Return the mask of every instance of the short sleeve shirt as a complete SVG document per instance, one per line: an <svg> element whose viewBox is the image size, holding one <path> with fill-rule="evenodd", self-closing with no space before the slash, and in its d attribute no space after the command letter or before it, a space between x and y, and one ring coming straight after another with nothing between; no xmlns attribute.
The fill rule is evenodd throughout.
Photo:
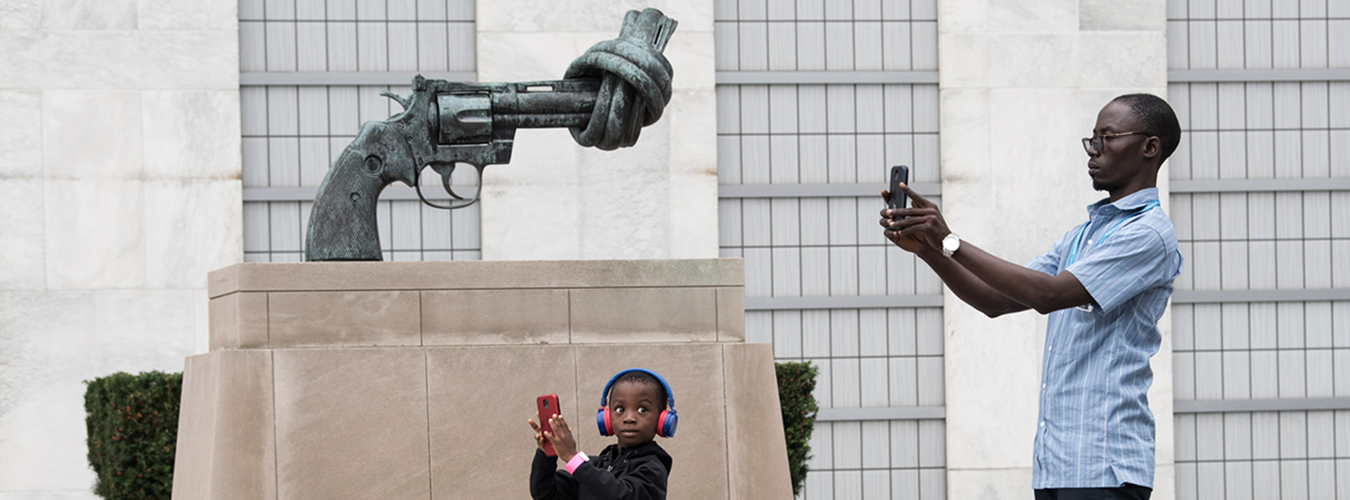
<svg viewBox="0 0 1350 500"><path fill-rule="evenodd" d="M1111 204L1106 198L1088 207L1089 221L1071 230L1048 251L1025 266L1054 276L1065 270L1075 276L1093 298L1092 303L1053 312L1049 316L1043 362L1038 424L1033 455L1033 485L1034 489L1118 487L1126 482L1152 488L1155 457L1155 423L1146 398L1153 376L1148 360L1158 351L1162 337L1157 326L1173 290L1173 282L1180 273L1182 263L1172 223L1158 204L1157 189L1148 187Z"/></svg>

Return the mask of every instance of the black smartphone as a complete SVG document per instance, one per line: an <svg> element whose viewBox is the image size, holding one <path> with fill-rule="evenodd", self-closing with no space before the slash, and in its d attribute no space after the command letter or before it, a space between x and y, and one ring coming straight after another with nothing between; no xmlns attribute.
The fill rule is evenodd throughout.
<svg viewBox="0 0 1350 500"><path fill-rule="evenodd" d="M891 167L889 181L889 193L888 208L904 208L907 203L907 197L900 187L900 183L908 184L909 168L903 165L900 165Z"/></svg>

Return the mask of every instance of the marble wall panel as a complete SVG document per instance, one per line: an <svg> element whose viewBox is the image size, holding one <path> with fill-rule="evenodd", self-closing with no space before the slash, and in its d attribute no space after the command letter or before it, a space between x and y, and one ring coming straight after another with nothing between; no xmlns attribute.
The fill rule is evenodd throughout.
<svg viewBox="0 0 1350 500"><path fill-rule="evenodd" d="M985 36L977 32L949 31L939 30L939 46L943 47L943 51L962 54L960 58L942 59L942 69L939 73L940 87L944 90L960 90L971 87L986 87L991 71L991 48ZM947 104L944 102L940 109L945 114ZM943 6L959 2L940 2ZM940 138L944 141L949 134L943 133ZM945 120L943 132L947 131Z"/></svg>
<svg viewBox="0 0 1350 500"><path fill-rule="evenodd" d="M0 261L8 264L0 267L0 290L39 290L45 288L44 196L43 181L39 178L18 178L0 180L0 214L4 214L0 219Z"/></svg>
<svg viewBox="0 0 1350 500"><path fill-rule="evenodd" d="M711 87L676 91L663 119L670 122L670 138L668 212L670 234L668 252L672 258L712 258L717 256L718 240L717 158L716 122L707 118L716 114L716 92Z"/></svg>
<svg viewBox="0 0 1350 500"><path fill-rule="evenodd" d="M1040 362L1045 320L1033 312L1025 312L992 320L971 309L972 314L952 314L954 308L968 308L947 291L944 303L949 304L944 315L944 345L946 400L947 444L947 464L949 468L982 469L1030 468L1038 411L1037 406L1040 380ZM996 371L1000 376L991 378L989 374Z"/></svg>
<svg viewBox="0 0 1350 500"><path fill-rule="evenodd" d="M1031 468L1022 468L1003 470L955 470L949 467L947 471L946 485L948 498L979 498L1004 499L1025 498L1032 493Z"/></svg>
<svg viewBox="0 0 1350 500"><path fill-rule="evenodd" d="M1079 87L1089 88L1146 89L1165 97L1167 77L1167 42L1163 31L1139 31L1135 32L1111 32L1083 33L1073 41L1077 48L1074 64L1080 68L1093 68L1093 71L1080 71ZM1119 50L1127 46L1127 57L1102 57L1101 54Z"/></svg>
<svg viewBox="0 0 1350 500"><path fill-rule="evenodd" d="M521 81L561 79L569 65L595 43L614 38L618 34L617 23L614 30L587 32L570 31L561 33L515 32L503 32L487 30L481 16L478 22L478 77L480 81ZM502 2L503 7L510 5Z"/></svg>
<svg viewBox="0 0 1350 500"><path fill-rule="evenodd" d="M93 482L93 474L88 468L83 403L85 385L80 381L107 374L100 371L95 331L94 296L93 292L18 292L2 291L0 297L0 366L0 444L0 492L68 489L75 485L87 488Z"/></svg>
<svg viewBox="0 0 1350 500"><path fill-rule="evenodd" d="M989 29L989 17L991 0L975 0L967 2L936 1L937 18L943 20L938 29L940 33L945 31L954 32L981 32Z"/></svg>
<svg viewBox="0 0 1350 500"><path fill-rule="evenodd" d="M1079 37L1067 37L1057 34L1018 33L1014 34L994 34L986 35L985 43L989 44L988 51L990 64L987 85L991 87L1053 88L1074 88L1082 77L1076 54L1078 49L1075 43Z"/></svg>
<svg viewBox="0 0 1350 500"><path fill-rule="evenodd" d="M148 179L167 179L204 178L224 180L237 179L241 170L240 104L238 91L208 91L200 92L152 91L143 93L144 152L145 174Z"/></svg>
<svg viewBox="0 0 1350 500"><path fill-rule="evenodd" d="M202 353L209 352L210 332L210 314L209 312L210 302L205 289L193 289L194 301L194 319L193 336L194 340L193 344L195 353Z"/></svg>
<svg viewBox="0 0 1350 500"><path fill-rule="evenodd" d="M194 302L198 297L190 290L101 290L95 292L95 318L100 365L105 373L121 371L132 373L155 370L175 373L183 369L183 358L195 353Z"/></svg>
<svg viewBox="0 0 1350 500"><path fill-rule="evenodd" d="M712 32L703 32L687 30L682 22L669 41L663 53L674 69L674 77L672 87L677 90L713 90L716 84L715 79L714 36ZM672 98L670 105L675 105L680 99Z"/></svg>
<svg viewBox="0 0 1350 500"><path fill-rule="evenodd" d="M0 121L0 177L8 178L23 177L36 177L42 175L42 108L41 93L36 91L7 91L0 91L0 116L6 116L5 120ZM0 19L5 15L0 12Z"/></svg>
<svg viewBox="0 0 1350 500"><path fill-rule="evenodd" d="M601 259L669 258L670 239L674 236L669 229L670 200L675 196L670 191L670 123L663 120L643 129L641 138L635 146L613 151L585 148L578 152L578 182L581 253L582 258Z"/></svg>
<svg viewBox="0 0 1350 500"><path fill-rule="evenodd" d="M517 133L512 165L488 169L484 175L481 214L482 255L484 260L531 260L576 259L581 257L579 229L580 220L576 154L578 148L567 133L559 130L522 130Z"/></svg>
<svg viewBox="0 0 1350 500"><path fill-rule="evenodd" d="M44 91L43 96L42 114L43 164L48 178L69 179L110 179L137 180L143 178L142 106L141 93L133 91Z"/></svg>
<svg viewBox="0 0 1350 500"><path fill-rule="evenodd" d="M957 87L942 91L940 95L940 108L943 131L940 137L941 156L944 162L942 168L944 199L948 196L947 189L967 189L987 193L991 186L977 182L982 171L992 164L991 137L994 132L988 118L991 95L990 89ZM975 200L986 195L973 193Z"/></svg>
<svg viewBox="0 0 1350 500"><path fill-rule="evenodd" d="M146 284L156 288L204 288L208 272L242 261L242 211L228 208L242 206L242 192L239 179L218 180L171 180L151 181L144 183Z"/></svg>
<svg viewBox="0 0 1350 500"><path fill-rule="evenodd" d="M1 341L0 400L13 402L12 409L0 410L0 498L92 498L84 438L83 381L115 371L182 370L184 356L207 349L209 317L203 277L206 271L238 260L237 243L215 241L207 251L181 239L215 231L238 232L238 224L220 223L232 204L239 213L238 136L219 115L202 117L198 129L190 128L190 119L170 122L165 108L182 105L145 90L219 90L205 101L226 112L237 113L238 53L236 2L179 2L127 0L0 0L0 105L0 165L1 189L0 258L15 264L0 269L0 289L48 289L18 310L0 304L0 317L44 310L48 321L24 323L25 339ZM201 172L196 160L232 157L234 173L222 168L211 174L234 185L213 193L196 190L175 197L145 183L146 162ZM172 159L153 155L174 142L145 142L144 138L178 133L195 143ZM216 129L218 136L189 135L203 127ZM193 268L187 260L204 256L208 263ZM69 335L72 320L81 324L77 339ZM208 214L179 224L169 221Z"/></svg>
<svg viewBox="0 0 1350 500"><path fill-rule="evenodd" d="M1015 0L988 0L988 26L990 31L1007 32L1071 32L1078 30L1078 18L1079 0L1044 0L1032 3Z"/></svg>
<svg viewBox="0 0 1350 500"><path fill-rule="evenodd" d="M276 350L273 354L275 377L277 465L277 500L305 498L379 498L395 500L426 500L430 499L427 369L424 351L417 349L306 349L298 350Z"/></svg>
<svg viewBox="0 0 1350 500"><path fill-rule="evenodd" d="M637 2L630 0L611 3L601 3L577 1L513 0L509 2L479 2L477 6L477 21L480 32L574 32L581 31L617 33L627 10L634 9L656 8L666 15L679 21L678 31L696 31L711 32L713 28L713 1L692 2L673 0L659 0L648 2Z"/></svg>
<svg viewBox="0 0 1350 500"><path fill-rule="evenodd" d="M992 221L994 232L975 241L983 241L983 248L997 248L1000 256L1013 262L1026 262L1044 252L1068 230L1086 219L1085 205L1102 198L1101 194L1094 191L1086 172L1087 156L1081 146L1080 138L1091 133L1093 122L1084 122L1079 115L1078 93L1071 89L998 89L990 91L988 123L990 130L990 156L999 160L990 164L976 178L1015 193L1039 193L1039 196L996 196L949 205L952 216L965 220L980 219L982 214L1001 213L1017 218L1018 231L1007 231L999 228L1007 219ZM1035 140L1005 132L1025 128L1029 116L1036 116ZM1056 205L1062 210L1042 211L1049 193L1056 193Z"/></svg>
<svg viewBox="0 0 1350 500"><path fill-rule="evenodd" d="M144 286L146 271L143 222L144 191L142 182L121 180L49 180L44 183L45 202L46 280L48 289L132 288Z"/></svg>
<svg viewBox="0 0 1350 500"><path fill-rule="evenodd" d="M1172 500L1176 498L1178 489L1176 482L1176 466L1170 463L1164 463L1160 462L1155 469L1154 476L1153 493L1150 498L1160 500Z"/></svg>
<svg viewBox="0 0 1350 500"><path fill-rule="evenodd" d="M36 29L39 25L41 17L41 0L0 0L0 30L29 30Z"/></svg>
<svg viewBox="0 0 1350 500"><path fill-rule="evenodd" d="M100 500L100 498L92 493L91 489L69 489L65 490L24 491L18 492L0 492L0 499L5 500Z"/></svg>
<svg viewBox="0 0 1350 500"><path fill-rule="evenodd" d="M22 31L0 32L0 67L13 69L0 74L0 88L146 90L155 89L202 90L233 90L238 88L238 32L222 31Z"/></svg>
<svg viewBox="0 0 1350 500"><path fill-rule="evenodd" d="M45 0L42 4L41 28L47 30L133 30L137 28L138 0Z"/></svg>
<svg viewBox="0 0 1350 500"><path fill-rule="evenodd" d="M1079 29L1086 31L1140 31L1163 32L1166 28L1166 0L1141 0L1132 3L1132 7L1127 9L1121 8L1119 3L1108 0L1078 0L1078 13Z"/></svg>
<svg viewBox="0 0 1350 500"><path fill-rule="evenodd" d="M238 2L223 2L215 0L140 0L140 7L138 11L138 28L142 30L193 30L238 31Z"/></svg>
<svg viewBox="0 0 1350 500"><path fill-rule="evenodd" d="M667 251L670 258L710 258L720 256L717 251L719 242L717 230L719 217L717 191L717 181L715 171L705 173L686 175L674 175L669 180L671 201L669 215L670 244ZM680 161L672 161L672 166Z"/></svg>

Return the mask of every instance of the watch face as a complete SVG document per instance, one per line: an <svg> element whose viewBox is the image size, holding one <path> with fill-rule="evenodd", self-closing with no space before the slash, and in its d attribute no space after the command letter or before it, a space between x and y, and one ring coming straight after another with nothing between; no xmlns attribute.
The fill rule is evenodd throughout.
<svg viewBox="0 0 1350 500"><path fill-rule="evenodd" d="M959 247L960 242L959 237L953 234L948 235L950 236L945 237L942 243L943 249L949 254L956 251Z"/></svg>

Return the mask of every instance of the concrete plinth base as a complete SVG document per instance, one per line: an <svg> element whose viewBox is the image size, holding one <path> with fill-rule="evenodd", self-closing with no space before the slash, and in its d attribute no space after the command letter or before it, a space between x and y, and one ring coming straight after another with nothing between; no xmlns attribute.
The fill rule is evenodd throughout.
<svg viewBox="0 0 1350 500"><path fill-rule="evenodd" d="M681 421L675 438L658 440L674 458L669 489L671 499L779 499L792 497L770 346L743 343L743 274L740 260L511 262L240 264L211 273L211 352L187 359L173 496L176 500L257 498L264 499L357 498L408 499L528 498L528 473L535 442L525 419L533 416L536 396L555 392L583 450L593 454L614 441L595 432L594 418L605 382L620 369L643 366L661 373L673 387Z"/></svg>

